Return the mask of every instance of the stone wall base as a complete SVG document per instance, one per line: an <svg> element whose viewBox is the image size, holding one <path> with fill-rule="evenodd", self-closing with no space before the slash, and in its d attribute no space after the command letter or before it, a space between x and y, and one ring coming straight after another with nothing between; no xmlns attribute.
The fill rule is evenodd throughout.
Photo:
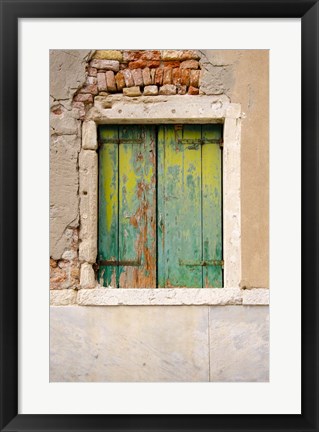
<svg viewBox="0 0 319 432"><path fill-rule="evenodd" d="M87 306L51 307L50 320L50 382L239 382L267 382L269 378L269 306L251 306L142 306L116 306Z"/></svg>

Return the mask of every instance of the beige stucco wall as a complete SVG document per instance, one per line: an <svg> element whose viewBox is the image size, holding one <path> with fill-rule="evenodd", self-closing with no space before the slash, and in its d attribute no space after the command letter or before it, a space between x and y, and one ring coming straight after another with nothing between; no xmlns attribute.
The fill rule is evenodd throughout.
<svg viewBox="0 0 319 432"><path fill-rule="evenodd" d="M202 51L204 56L203 65L207 70L203 78L205 92L221 92L230 97L231 102L240 104L244 114L242 120L241 163L241 200L242 234L242 286L251 287L269 287L269 148L269 50L208 50Z"/></svg>

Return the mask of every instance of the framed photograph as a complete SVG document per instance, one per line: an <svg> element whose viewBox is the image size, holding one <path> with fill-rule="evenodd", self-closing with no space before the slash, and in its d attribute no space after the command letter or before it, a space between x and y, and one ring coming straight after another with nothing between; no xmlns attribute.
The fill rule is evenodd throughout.
<svg viewBox="0 0 319 432"><path fill-rule="evenodd" d="M192 4L185 2L16 2L2 1L1 88L1 351L1 431L61 430L264 430L317 431L318 368L317 299L317 234L318 48L318 2L214 1Z"/></svg>

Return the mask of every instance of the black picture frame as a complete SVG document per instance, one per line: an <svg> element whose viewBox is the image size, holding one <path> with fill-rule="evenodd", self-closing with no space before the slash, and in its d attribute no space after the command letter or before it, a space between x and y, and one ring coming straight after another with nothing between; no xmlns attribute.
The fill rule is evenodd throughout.
<svg viewBox="0 0 319 432"><path fill-rule="evenodd" d="M318 89L319 5L317 0L200 0L193 2L186 0L169 0L58 1L0 0L1 10L1 130L0 157L1 164L0 223L1 246L0 253L1 300L1 384L0 423L1 431L207 431L319 431L318 413L318 270L318 177ZM296 415L18 415L18 169L18 18L93 18L108 17L147 18L151 17L194 18L202 17L265 18L301 18L302 26L302 240L302 414Z"/></svg>

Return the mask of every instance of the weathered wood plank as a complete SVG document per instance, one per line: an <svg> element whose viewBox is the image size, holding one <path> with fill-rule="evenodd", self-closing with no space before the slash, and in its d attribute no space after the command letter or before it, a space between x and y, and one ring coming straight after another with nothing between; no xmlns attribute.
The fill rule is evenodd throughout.
<svg viewBox="0 0 319 432"><path fill-rule="evenodd" d="M201 150L200 146L187 145L179 143L178 139L201 139L201 127L197 125L186 125L180 130L171 125L160 127L158 143L159 150L158 179L158 203L159 225L158 231L159 277L159 287L202 287L202 268L197 266L184 266L180 261L201 261Z"/></svg>
<svg viewBox="0 0 319 432"><path fill-rule="evenodd" d="M222 165L222 152L218 144L202 144L202 219L203 223L202 228L202 234L203 260L207 261L214 260L222 260L222 191L221 187ZM212 287L216 288L222 287L223 281L222 276L223 272L221 266L205 266L203 269L203 287L207 288ZM220 139L222 132L222 125L202 125L202 139Z"/></svg>
<svg viewBox="0 0 319 432"><path fill-rule="evenodd" d="M133 126L128 125L119 127L119 139L132 140L132 144L128 141L119 144L119 261L127 261L140 262L140 266L119 266L119 288L156 288L156 140L155 127L146 125ZM136 139L143 138L143 143L136 143Z"/></svg>
<svg viewBox="0 0 319 432"><path fill-rule="evenodd" d="M98 257L99 260L118 260L118 143L109 143L101 146L99 152L99 228ZM118 287L118 267L100 266L98 273L98 279L101 285L106 286ZM100 140L104 139L117 141L118 137L118 126L107 125L99 128L99 136Z"/></svg>

